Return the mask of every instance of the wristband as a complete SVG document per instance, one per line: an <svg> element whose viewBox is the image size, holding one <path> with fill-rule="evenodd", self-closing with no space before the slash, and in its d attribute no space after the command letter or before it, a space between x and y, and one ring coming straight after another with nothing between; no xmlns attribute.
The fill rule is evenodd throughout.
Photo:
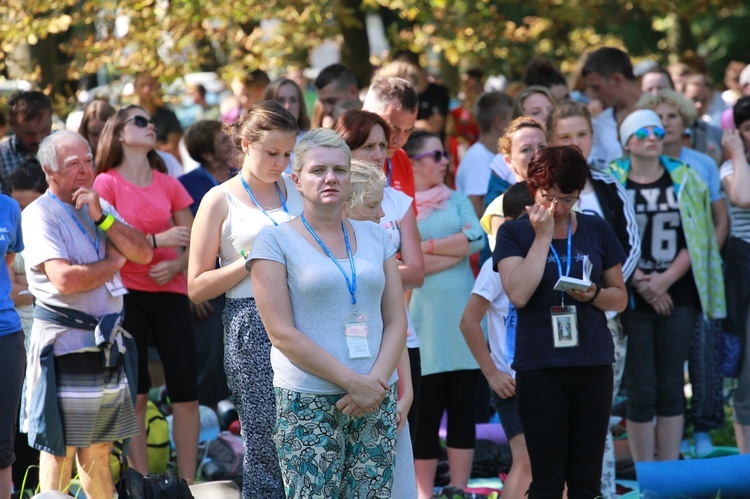
<svg viewBox="0 0 750 499"><path fill-rule="evenodd" d="M601 288L595 284L596 290L594 294L591 299L586 302L587 303L592 303L598 296L601 290Z"/></svg>
<svg viewBox="0 0 750 499"><path fill-rule="evenodd" d="M95 225L98 227L106 220L106 216L108 216L104 213L103 212L101 216L98 220L94 221Z"/></svg>
<svg viewBox="0 0 750 499"><path fill-rule="evenodd" d="M434 248L434 239L430 239L428 242L428 245L427 254L433 254Z"/></svg>
<svg viewBox="0 0 750 499"><path fill-rule="evenodd" d="M155 239L155 234L151 234L151 241L152 239L153 248L157 248L156 237Z"/></svg>
<svg viewBox="0 0 750 499"><path fill-rule="evenodd" d="M109 214L107 214L103 221L100 222L102 223L97 223L98 228L105 232L111 228L115 221L115 219L113 215Z"/></svg>

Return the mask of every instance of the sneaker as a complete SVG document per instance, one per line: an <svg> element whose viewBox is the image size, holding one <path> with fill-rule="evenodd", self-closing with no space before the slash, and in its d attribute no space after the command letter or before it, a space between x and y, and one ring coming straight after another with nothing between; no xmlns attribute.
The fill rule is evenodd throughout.
<svg viewBox="0 0 750 499"><path fill-rule="evenodd" d="M714 451L714 447L711 441L710 436L707 432L697 432L694 434L695 450L695 455L699 457L703 457Z"/></svg>
<svg viewBox="0 0 750 499"><path fill-rule="evenodd" d="M684 439L683 439L681 443L680 452L682 456L688 458L692 456L692 451L690 445L690 441L686 438Z"/></svg>

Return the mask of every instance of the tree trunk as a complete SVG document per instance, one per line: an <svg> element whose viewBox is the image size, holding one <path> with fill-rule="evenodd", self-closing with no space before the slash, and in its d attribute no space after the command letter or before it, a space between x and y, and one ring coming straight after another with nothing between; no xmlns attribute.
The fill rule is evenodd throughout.
<svg viewBox="0 0 750 499"><path fill-rule="evenodd" d="M340 11L342 15L338 16L343 42L341 49L341 63L351 69L358 78L360 86L368 86L371 76L371 66L369 60L370 48L367 34L365 14L362 8L362 0L340 0Z"/></svg>

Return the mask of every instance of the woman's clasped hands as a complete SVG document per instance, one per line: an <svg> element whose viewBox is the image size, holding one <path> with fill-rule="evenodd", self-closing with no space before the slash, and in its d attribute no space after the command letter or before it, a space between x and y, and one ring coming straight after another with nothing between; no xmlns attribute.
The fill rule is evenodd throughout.
<svg viewBox="0 0 750 499"><path fill-rule="evenodd" d="M345 415L356 417L360 417L367 413L371 413L378 409L379 405L388 393L389 387L386 380L381 379L371 372L370 374L364 375L360 375L354 376L346 388L347 392L336 404L337 408L342 411Z"/></svg>

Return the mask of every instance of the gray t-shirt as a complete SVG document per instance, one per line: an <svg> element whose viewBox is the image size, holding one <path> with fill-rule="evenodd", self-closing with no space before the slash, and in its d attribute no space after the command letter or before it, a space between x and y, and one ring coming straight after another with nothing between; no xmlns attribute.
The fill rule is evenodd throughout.
<svg viewBox="0 0 750 499"><path fill-rule="evenodd" d="M122 296L112 296L104 284L90 291L64 295L58 291L37 265L53 259L66 259L72 264L87 264L102 260L105 256L107 240L106 233L97 229L87 213L87 207L77 210L72 206L67 204L67 209L47 192L24 209L22 219L25 247L23 254L29 290L38 302L78 310L98 318L109 313L119 313L123 307ZM75 351L85 345L80 330L45 323L49 334L51 329L56 329L55 354ZM112 206L102 199L101 204L103 212L111 214L121 221L120 217ZM99 249L97 254L95 247L97 231L99 235ZM81 227L74 221L70 213L74 213ZM83 234L82 229L86 231L88 237ZM88 337L92 332L85 332Z"/></svg>
<svg viewBox="0 0 750 499"><path fill-rule="evenodd" d="M313 247L289 224L263 228L258 235L251 252L250 261L269 260L284 264L287 269L287 280L295 327L345 366L360 374L366 374L370 372L378 355L382 339L383 325L381 310L381 303L385 285L384 262L396 252L385 230L372 222L350 220L356 238L357 250L354 256L357 285L356 293L357 313L367 315L369 331L368 340L371 356L364 359L350 359L344 332L344 316L352 314L351 296L342 272L319 247ZM304 393L323 394L335 394L346 393L342 387L307 372L293 364L278 349L271 347L271 362L274 372L274 386ZM348 259L337 260L351 280L351 271ZM388 381L389 386L398 379L395 372Z"/></svg>

